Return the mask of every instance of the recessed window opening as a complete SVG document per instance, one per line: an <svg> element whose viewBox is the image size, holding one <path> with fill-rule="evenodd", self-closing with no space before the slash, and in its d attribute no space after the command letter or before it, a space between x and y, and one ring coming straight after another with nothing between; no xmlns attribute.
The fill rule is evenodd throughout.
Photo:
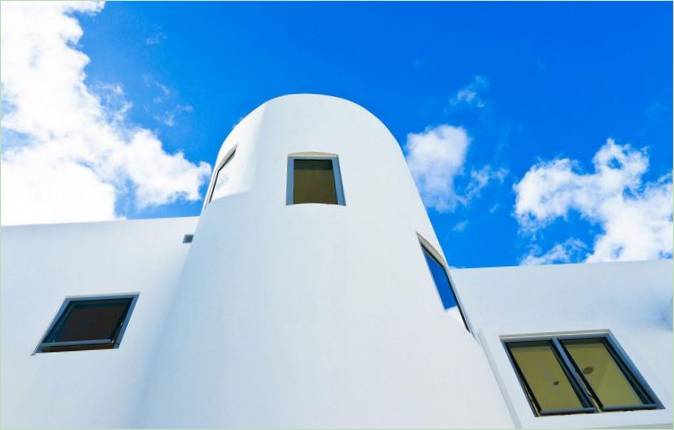
<svg viewBox="0 0 674 430"><path fill-rule="evenodd" d="M45 336L38 346L36 352L55 352L98 349L118 348L138 295L100 298L72 298L66 299Z"/></svg>
<svg viewBox="0 0 674 430"><path fill-rule="evenodd" d="M287 205L310 203L317 203L341 205L345 204L338 159L336 156L306 156L298 155L289 157L288 164Z"/></svg>
<svg viewBox="0 0 674 430"><path fill-rule="evenodd" d="M511 340L505 342L506 349L534 413L537 416L650 409L655 409L661 407L654 394L625 356L620 354L607 335L577 336L549 337L544 339L526 340Z"/></svg>
<svg viewBox="0 0 674 430"><path fill-rule="evenodd" d="M442 302L444 309L453 314L454 317L462 322L468 331L468 326L465 317L456 297L454 290L451 283L445 266L435 252L420 238L420 243L422 251L433 280Z"/></svg>
<svg viewBox="0 0 674 430"><path fill-rule="evenodd" d="M236 151L236 146L224 159L220 166L217 170L212 188L210 194L208 201L209 203L213 200L225 196L225 186L229 181L230 178L225 168L235 155Z"/></svg>

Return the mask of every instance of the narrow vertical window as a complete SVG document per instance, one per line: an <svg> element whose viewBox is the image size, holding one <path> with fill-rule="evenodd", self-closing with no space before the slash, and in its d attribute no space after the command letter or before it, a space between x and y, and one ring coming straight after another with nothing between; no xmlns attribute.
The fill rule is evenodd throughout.
<svg viewBox="0 0 674 430"><path fill-rule="evenodd" d="M93 349L108 349L118 347L137 296L124 297L79 299L67 299L64 303L48 332L38 347L37 352L54 352Z"/></svg>
<svg viewBox="0 0 674 430"><path fill-rule="evenodd" d="M421 244L421 248L433 280L442 302L444 309L450 311L454 317L460 320L464 325L468 329L462 310L459 305L450 281L445 267L422 242Z"/></svg>
<svg viewBox="0 0 674 430"><path fill-rule="evenodd" d="M344 200L339 169L338 159L334 157L323 158L317 157L301 157L289 157L288 188L288 204L320 203L327 204L344 205Z"/></svg>
<svg viewBox="0 0 674 430"><path fill-rule="evenodd" d="M225 168L234 156L236 151L235 147L225 158L218 169L215 176L214 183L208 202L210 203L213 200L221 197L225 195L225 186L229 181L229 176Z"/></svg>

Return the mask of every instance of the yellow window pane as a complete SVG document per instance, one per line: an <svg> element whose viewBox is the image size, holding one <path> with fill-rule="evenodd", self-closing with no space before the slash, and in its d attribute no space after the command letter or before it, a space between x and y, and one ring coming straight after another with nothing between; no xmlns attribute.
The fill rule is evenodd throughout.
<svg viewBox="0 0 674 430"><path fill-rule="evenodd" d="M332 160L300 159L295 159L293 163L294 164L293 181L293 203L317 203L338 204Z"/></svg>
<svg viewBox="0 0 674 430"><path fill-rule="evenodd" d="M528 387L538 406L538 412L542 414L558 411L575 410L582 409L584 406L575 391L561 365L551 343L547 342L516 343L508 346L513 357Z"/></svg>
<svg viewBox="0 0 674 430"><path fill-rule="evenodd" d="M568 340L562 342L568 353L587 382L591 387L603 407L615 407L638 406L644 404L642 400L608 349L604 340L600 339L592 340Z"/></svg>

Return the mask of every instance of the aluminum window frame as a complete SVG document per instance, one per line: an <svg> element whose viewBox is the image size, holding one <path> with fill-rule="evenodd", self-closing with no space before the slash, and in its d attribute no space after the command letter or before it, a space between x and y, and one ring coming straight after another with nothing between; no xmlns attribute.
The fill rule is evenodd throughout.
<svg viewBox="0 0 674 430"><path fill-rule="evenodd" d="M591 396L596 402L600 412L647 410L660 409L662 406L657 397L638 370L634 364L622 350L620 353L614 344L615 340L611 340L609 336L594 335L590 337L566 337L559 339L560 346L569 357L576 373L579 375ZM614 406L603 406L601 399L596 393L564 345L567 340L579 342L588 342L600 340L606 348L609 354L623 374L642 402L642 404Z"/></svg>
<svg viewBox="0 0 674 430"><path fill-rule="evenodd" d="M439 253L424 237L417 233L417 238L420 245L422 258L432 280L438 295L440 295L432 273L424 255L425 250L442 268L449 285L451 291L455 299L458 310L465 328L469 333L473 334L472 330L463 308L462 303L449 273L448 266L444 261L444 260ZM443 309L446 310L443 303Z"/></svg>
<svg viewBox="0 0 674 430"><path fill-rule="evenodd" d="M237 150L238 146L234 146L233 148L228 151L225 157L223 157L223 161L219 164L216 170L211 184L209 188L208 197L206 200L206 206L212 202L213 196L219 175L222 171L228 164L233 158Z"/></svg>
<svg viewBox="0 0 674 430"><path fill-rule="evenodd" d="M568 358L560 354L555 343L555 338L541 338L539 339L520 339L504 342L505 349L511 364L514 369L521 386L535 416L547 416L564 415L596 412L591 400L587 394L583 391L583 387L579 385L571 370L573 367L568 362ZM549 344L553 353L576 395L583 406L578 408L543 410L538 400L526 379L522 370L515 359L509 345L519 345L528 345Z"/></svg>
<svg viewBox="0 0 674 430"><path fill-rule="evenodd" d="M38 354L60 352L70 352L103 349L117 349L120 345L138 299L140 293L132 293L130 294L98 295L92 296L86 296L66 297L60 307L52 321L41 337L32 355ZM75 341L53 342L45 342L46 339L63 317L71 303L94 301L118 300L121 299L130 299L127 310L114 339L98 339ZM71 350L44 350L44 348L59 347L95 345L111 344L111 348L98 348Z"/></svg>
<svg viewBox="0 0 674 430"><path fill-rule="evenodd" d="M610 331L595 331L591 332L560 334L550 334L515 336L501 336L501 342L511 365L514 370L523 392L535 417L588 413L599 413L623 411L656 410L664 407L646 380ZM510 350L509 345L518 344L534 344L541 342L549 342L572 386L581 399L581 403L589 402L590 407L542 412L534 395ZM595 341L599 339L603 342L613 359L644 403L640 405L611 407L604 407L596 394L564 346L563 341Z"/></svg>
<svg viewBox="0 0 674 430"><path fill-rule="evenodd" d="M305 204L316 204L329 205L346 206L341 172L338 154L314 152L306 152L304 153L297 153L288 155L287 166L286 206L291 206ZM294 160L330 160L332 164L333 177L335 185L335 189L337 204L315 202L299 203L294 203Z"/></svg>

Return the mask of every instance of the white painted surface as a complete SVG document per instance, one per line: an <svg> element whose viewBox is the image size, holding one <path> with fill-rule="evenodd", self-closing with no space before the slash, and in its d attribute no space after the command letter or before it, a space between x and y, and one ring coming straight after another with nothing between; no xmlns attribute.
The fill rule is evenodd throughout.
<svg viewBox="0 0 674 430"><path fill-rule="evenodd" d="M486 427L509 428L515 422L530 427L585 427L671 424L672 328L662 317L671 295L671 262L457 270L452 272L466 315L480 342L473 338L441 303L417 240L418 233L442 254L397 142L380 121L359 106L334 97L300 95L277 98L259 107L240 122L221 147L216 167L235 145L236 154L227 167L229 179L222 192L224 196L205 206L201 217L192 218L4 228L2 232L1 317L1 427L47 428L172 427ZM661 411L534 418L499 342L504 334L610 329L668 409ZM141 293L119 349L31 355L66 296ZM287 156L299 152L324 152L339 155L346 206L311 204L286 206ZM193 244L181 244L183 235L195 232Z"/></svg>
<svg viewBox="0 0 674 430"><path fill-rule="evenodd" d="M672 260L659 261L511 267L479 269L452 269L452 278L464 301L469 316L502 383L506 398L516 414L516 420L525 428L571 428L641 426L672 426L672 325L663 320L662 314L670 302L672 287ZM503 347L501 337L518 335L581 333L591 331L609 331L635 365L666 408L662 410L619 412L541 417L534 416Z"/></svg>
<svg viewBox="0 0 674 430"><path fill-rule="evenodd" d="M667 325L671 328L672 327L673 311L673 298L671 295L668 304L664 306L662 313L663 319Z"/></svg>
<svg viewBox="0 0 674 430"><path fill-rule="evenodd" d="M184 259L191 245L182 244L183 235L194 232L197 217L186 218L9 227L2 229L1 252L1 337L0 428L65 428L130 427L132 413L139 402L140 389L152 364L149 360L164 322L164 316L175 290ZM66 297L107 295L119 293L139 293L139 297L119 349L32 354Z"/></svg>
<svg viewBox="0 0 674 430"><path fill-rule="evenodd" d="M289 427L510 427L511 421L479 345L462 326L443 310L418 242L417 231L439 249L438 243L396 140L376 118L354 103L330 97L305 95L275 98L242 120L223 144L220 159L236 144L236 154L228 166L233 177L246 177L230 195L205 206L161 346L158 350L145 401L139 408L139 424L154 426ZM286 205L287 155L306 152L338 154L346 205Z"/></svg>

